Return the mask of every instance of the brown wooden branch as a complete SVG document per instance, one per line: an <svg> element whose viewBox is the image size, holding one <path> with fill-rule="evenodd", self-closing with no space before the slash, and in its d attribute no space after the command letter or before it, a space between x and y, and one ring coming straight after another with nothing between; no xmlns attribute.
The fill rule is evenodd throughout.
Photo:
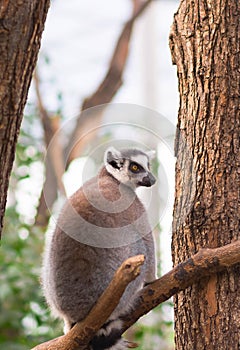
<svg viewBox="0 0 240 350"><path fill-rule="evenodd" d="M134 308L129 315L123 315L122 318L124 321L123 333L141 317L160 304L179 292L185 289L193 284L203 278L222 271L228 267L240 262L240 240L222 247L211 249L208 248L202 249L195 255L184 262L178 265L169 272L157 280L147 286L140 291L136 297L134 305Z"/></svg>
<svg viewBox="0 0 240 350"><path fill-rule="evenodd" d="M140 255L127 259L116 272L111 282L108 287L99 299L98 301L84 321L78 323L65 335L48 342L36 346L33 350L75 350L87 349L90 341L96 333L110 316L118 304L120 299L128 284L138 276L140 272L140 267L144 262L144 255Z"/></svg>
<svg viewBox="0 0 240 350"><path fill-rule="evenodd" d="M124 332L131 326L141 317L158 305L174 295L192 285L201 279L228 268L235 264L240 263L240 240L222 247L211 249L202 249L195 255L184 262L178 265L165 275L148 285L137 293L134 304L134 307L129 314L122 315L121 318L124 322L122 332ZM108 318L117 305L127 285L136 277L139 272L139 266L143 264L143 256L138 256L126 260L115 274L114 278L109 286L100 298L95 306L85 320L75 325L71 331L64 336L55 339L49 342L37 346L32 350L63 350L88 349L87 345L94 335Z"/></svg>
<svg viewBox="0 0 240 350"><path fill-rule="evenodd" d="M133 27L135 21L145 10L153 0L148 0L143 2L134 2L133 7L133 15L126 23L120 35L111 58L108 70L103 80L94 93L83 101L82 107L82 111L97 106L109 103L113 98L121 86L123 73L125 68L129 52L129 45ZM67 160L67 167L71 162L71 161L80 155L86 145L96 136L94 132L89 133L89 131L97 128L101 123L101 122L104 109L103 106L98 110L89 114L81 113L77 121L77 125L73 132L66 150ZM82 137L87 134L88 134L88 137Z"/></svg>
<svg viewBox="0 0 240 350"><path fill-rule="evenodd" d="M39 201L37 209L37 214L35 218L35 224L39 226L43 227L47 226L51 213L50 211L57 197L58 190L57 187L57 181L52 164L48 156L45 160L45 179L39 200Z"/></svg>
<svg viewBox="0 0 240 350"><path fill-rule="evenodd" d="M60 119L58 116L53 118L50 117L45 107L43 102L42 97L40 90L40 84L38 75L35 69L34 78L35 88L38 104L38 108L44 134L45 144L46 149L45 166L45 180L42 191L40 196L35 223L38 225L43 226L47 225L50 215L49 211L56 200L58 188L65 197L66 193L62 178L65 169L64 164L64 159L63 150L59 139L60 133L58 132L60 128Z"/></svg>
<svg viewBox="0 0 240 350"><path fill-rule="evenodd" d="M97 106L102 104L109 103L115 95L119 88L122 84L122 76L126 63L128 56L130 39L133 27L135 21L144 11L148 7L152 0L148 0L141 3L141 5L134 3L133 10L133 14L131 18L126 23L121 33L114 50L113 55L111 59L108 71L104 79L95 92L89 97L85 99L82 106L82 110L84 110L94 106Z"/></svg>

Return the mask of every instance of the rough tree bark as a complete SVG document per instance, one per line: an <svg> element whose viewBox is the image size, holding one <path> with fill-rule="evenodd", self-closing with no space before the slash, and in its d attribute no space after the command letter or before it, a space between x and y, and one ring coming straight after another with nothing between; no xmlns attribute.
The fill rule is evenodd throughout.
<svg viewBox="0 0 240 350"><path fill-rule="evenodd" d="M33 71L36 64L37 56L39 51L42 32L43 31L50 0L1 0L0 3L0 166L1 170L0 187L0 236L2 228L9 180L14 158L16 144L19 132L28 91Z"/></svg>
<svg viewBox="0 0 240 350"><path fill-rule="evenodd" d="M175 266L203 247L218 247L240 238L239 226L240 200L239 192L240 184L239 176L240 172L239 125L240 79L239 75L240 9L239 0L206 0L200 1L182 0L175 16L170 36L170 44L172 51L173 63L177 65L179 83L180 103L176 144L176 193L173 227L172 254ZM235 350L240 349L240 266L239 265L205 279L175 296L175 316L176 350L228 349Z"/></svg>

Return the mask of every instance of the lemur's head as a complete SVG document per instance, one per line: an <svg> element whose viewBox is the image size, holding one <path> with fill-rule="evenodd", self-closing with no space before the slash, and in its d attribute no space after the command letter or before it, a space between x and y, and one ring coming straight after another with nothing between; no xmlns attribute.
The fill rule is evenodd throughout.
<svg viewBox="0 0 240 350"><path fill-rule="evenodd" d="M112 147L111 147L106 150L104 158L104 163L107 171L115 178L121 183L126 185L134 189L140 186L150 187L157 181L153 175L150 171L150 162L154 157L156 151L149 151L145 152L141 150L137 149L126 149L118 150Z"/></svg>

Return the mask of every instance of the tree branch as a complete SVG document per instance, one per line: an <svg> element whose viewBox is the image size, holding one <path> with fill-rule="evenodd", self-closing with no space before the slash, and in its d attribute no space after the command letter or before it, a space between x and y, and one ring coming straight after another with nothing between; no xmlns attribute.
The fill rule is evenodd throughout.
<svg viewBox="0 0 240 350"><path fill-rule="evenodd" d="M63 159L63 151L59 137L60 121L59 117L50 118L42 100L42 96L40 90L40 84L38 75L35 69L34 78L36 95L38 103L38 108L43 129L45 142L45 146L47 151L45 161L45 167L46 171L45 176L45 180L41 194L37 211L37 214L35 223L39 225L43 226L47 225L50 214L49 211L56 200L58 188L65 197L66 193L62 178L65 169Z"/></svg>
<svg viewBox="0 0 240 350"><path fill-rule="evenodd" d="M121 317L124 321L123 333L140 318L158 305L167 300L174 295L192 285L204 277L207 277L215 273L223 271L226 268L240 262L240 240L235 242L222 247L212 249L208 248L201 249L198 253L193 256L186 261L178 265L169 272L163 276L139 291L135 299L134 308L129 315L124 315Z"/></svg>
<svg viewBox="0 0 240 350"><path fill-rule="evenodd" d="M122 77L126 64L129 52L129 45L133 27L135 21L145 10L153 0L148 0L143 2L134 2L132 17L127 21L120 35L114 50L112 57L110 61L109 68L103 80L94 93L83 101L82 110L83 111L92 107L98 106L109 103L111 101L122 84ZM92 132L87 138L82 136L87 134L91 130L95 129L100 125L104 109L103 106L99 110L91 114L81 113L78 118L76 127L70 139L69 145L67 146L66 153L68 158L67 161L67 167L71 162L71 161L80 155L86 143L89 143L89 137L94 138L95 134Z"/></svg>
<svg viewBox="0 0 240 350"><path fill-rule="evenodd" d="M150 284L138 292L136 296L133 309L127 314L121 315L124 324L123 325L122 334L142 316L161 303L205 277L221 271L235 264L240 263L240 240L219 248L209 249L210 248L202 249L186 261L178 265L165 275ZM75 350L88 349L88 344L95 334L101 327L111 314L117 305L126 287L139 273L139 267L143 264L144 260L143 256L136 256L125 261L116 273L112 281L95 306L85 320L76 324L70 332L63 336L37 346L32 350Z"/></svg>
<svg viewBox="0 0 240 350"><path fill-rule="evenodd" d="M133 14L131 18L126 23L118 40L110 62L109 68L107 73L104 79L95 92L89 97L85 99L83 103L82 110L88 109L88 108L110 102L122 84L122 76L128 56L130 38L135 20L142 14L152 1L153 0L148 0L141 3L141 5L134 3Z"/></svg>

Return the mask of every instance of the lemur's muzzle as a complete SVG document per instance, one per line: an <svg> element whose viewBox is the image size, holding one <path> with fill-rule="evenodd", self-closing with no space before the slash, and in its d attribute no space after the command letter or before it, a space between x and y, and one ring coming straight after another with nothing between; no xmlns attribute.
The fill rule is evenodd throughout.
<svg viewBox="0 0 240 350"><path fill-rule="evenodd" d="M149 172L148 175L143 178L141 182L141 186L151 187L151 186L155 184L156 180L154 176Z"/></svg>

